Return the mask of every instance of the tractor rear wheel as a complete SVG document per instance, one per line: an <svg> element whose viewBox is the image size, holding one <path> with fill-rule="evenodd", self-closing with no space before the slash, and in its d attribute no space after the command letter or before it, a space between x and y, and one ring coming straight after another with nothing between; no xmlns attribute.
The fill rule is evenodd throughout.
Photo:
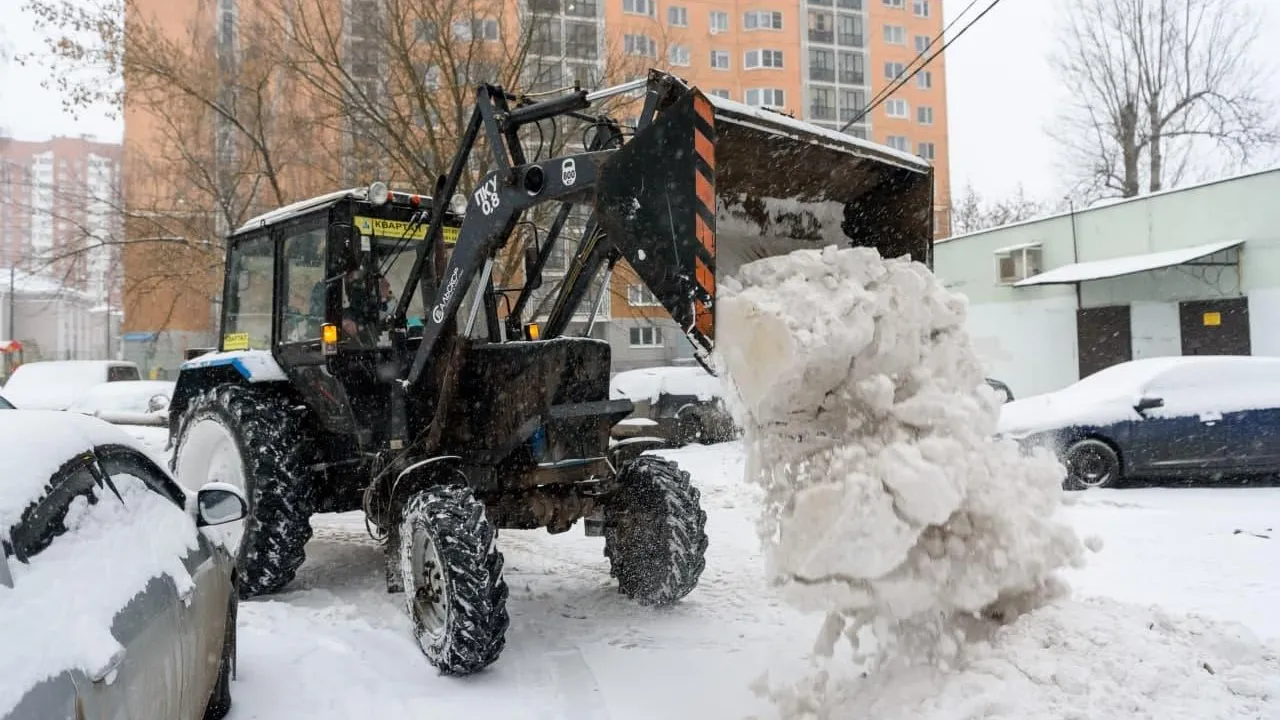
<svg viewBox="0 0 1280 720"><path fill-rule="evenodd" d="M497 660L503 649L510 618L506 606L509 591L502 575L504 559L496 544L496 530L485 514L484 506L467 486L443 485L420 491L406 502L398 532L401 573L406 605L420 649L444 675L467 675L480 671Z"/></svg>
<svg viewBox="0 0 1280 720"><path fill-rule="evenodd" d="M621 469L618 480L620 488L605 505L605 554L611 562L611 574L619 581L619 591L645 605L663 606L676 602L691 592L697 584L704 569L708 540L705 530L707 516L700 504L700 492L691 484L689 474L672 461L648 455L635 458Z"/></svg>
<svg viewBox="0 0 1280 720"><path fill-rule="evenodd" d="M304 547L313 534L310 524L310 467L316 454L315 445L297 414L290 411L290 404L279 395L239 385L230 384L215 387L193 398L180 420L171 468L179 482L192 491L211 481L228 482L240 488L247 498L249 511L244 520L214 528L237 558L241 598L273 593L288 585L305 559Z"/></svg>

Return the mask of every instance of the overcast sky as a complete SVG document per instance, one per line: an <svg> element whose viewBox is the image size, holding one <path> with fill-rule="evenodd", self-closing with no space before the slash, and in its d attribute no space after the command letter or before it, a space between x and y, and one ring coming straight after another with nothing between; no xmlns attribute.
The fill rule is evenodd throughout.
<svg viewBox="0 0 1280 720"><path fill-rule="evenodd" d="M1063 99L1046 58L1054 38L1055 9L1063 0L1004 0L946 51L953 190L957 195L969 182L988 198L1008 195L1021 182L1031 196L1055 201L1063 192L1058 179L1056 147L1045 133ZM120 140L121 124L92 113L78 119L63 113L58 97L40 87L45 74L40 68L21 67L12 62L0 69L0 130L23 139L40 139L53 134L90 134L106 140ZM0 40L10 53L39 48L28 17L19 10L22 0L0 0ZM1256 52L1280 69L1280 0L1251 0L1267 14ZM942 0L948 22L963 10L970 0ZM957 29L975 16L990 0L978 0L975 7L956 25ZM1280 71L1273 75L1274 97L1280 103Z"/></svg>

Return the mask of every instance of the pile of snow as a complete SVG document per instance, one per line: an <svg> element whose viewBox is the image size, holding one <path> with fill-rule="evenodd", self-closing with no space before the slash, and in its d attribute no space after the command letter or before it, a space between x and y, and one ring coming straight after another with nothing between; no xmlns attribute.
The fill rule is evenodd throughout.
<svg viewBox="0 0 1280 720"><path fill-rule="evenodd" d="M697 397L699 401L707 402L719 397L721 393L721 382L699 365L682 367L668 366L637 369L618 373L611 379L610 392L612 399L629 399L635 401L648 401L656 404L663 395Z"/></svg>
<svg viewBox="0 0 1280 720"><path fill-rule="evenodd" d="M842 636L848 640L854 667L833 677L831 668L774 697L789 717L921 717L922 705L941 692L977 693L986 699L970 715L1026 717L1025 709L997 694L986 695L966 676L990 665L1020 666L1008 653L1022 647L1047 666L1054 664L1065 635L1052 631L1055 619L1083 615L1102 628L1109 622L1100 606L1075 605L1024 616L1068 595L1058 571L1083 564L1084 546L1071 528L1059 520L1064 470L1045 450L1023 455L1012 441L994 438L1000 407L964 330L966 300L946 290L923 265L905 259L884 261L874 250L830 248L759 260L721 284L718 314L719 360L729 379L729 404L744 432L747 477L765 490L760 530L768 580L799 608L827 613L815 651L831 658ZM1078 694L1097 675L1116 672L1115 667L1087 665L1049 678L1053 693ZM1129 664L1144 660L1126 655L1144 640L1127 636L1116 641ZM1232 688L1227 676L1203 674L1198 684Z"/></svg>

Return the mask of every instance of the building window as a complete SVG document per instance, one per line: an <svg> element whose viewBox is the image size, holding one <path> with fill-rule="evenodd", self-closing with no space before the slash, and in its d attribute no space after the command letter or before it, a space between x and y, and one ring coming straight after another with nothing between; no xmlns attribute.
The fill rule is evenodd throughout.
<svg viewBox="0 0 1280 720"><path fill-rule="evenodd" d="M913 11L916 16L926 18L930 16L930 5L929 0L913 0Z"/></svg>
<svg viewBox="0 0 1280 720"><path fill-rule="evenodd" d="M837 16L837 41L838 45L861 48L865 45L863 21L861 15L848 15L842 14Z"/></svg>
<svg viewBox="0 0 1280 720"><path fill-rule="evenodd" d="M839 83L844 84L850 84L861 85L865 84L865 60L862 53L852 52L840 52L839 57Z"/></svg>
<svg viewBox="0 0 1280 720"><path fill-rule="evenodd" d="M725 50L710 50L710 64L713 69L726 70L730 70L730 52Z"/></svg>
<svg viewBox="0 0 1280 720"><path fill-rule="evenodd" d="M839 120L843 122L850 122L862 115L866 107L866 93L862 90L841 89L839 95L839 100L840 106L839 111L840 115Z"/></svg>
<svg viewBox="0 0 1280 720"><path fill-rule="evenodd" d="M932 75L931 71L923 70L916 75L916 83L918 88L923 89L932 89Z"/></svg>
<svg viewBox="0 0 1280 720"><path fill-rule="evenodd" d="M885 7L894 8L904 8L904 4L905 0L882 0Z"/></svg>
<svg viewBox="0 0 1280 720"><path fill-rule="evenodd" d="M599 27L596 23L566 22L565 55L570 58L592 60L596 59L599 53L598 44L598 35Z"/></svg>
<svg viewBox="0 0 1280 720"><path fill-rule="evenodd" d="M624 53L627 55L637 56L656 57L657 53L656 48L656 41L646 35L624 34Z"/></svg>
<svg viewBox="0 0 1280 720"><path fill-rule="evenodd" d="M646 326L644 327L633 327L629 329L629 339L631 347L654 347L663 345L663 338L662 329L657 327Z"/></svg>
<svg viewBox="0 0 1280 720"><path fill-rule="evenodd" d="M917 155L926 160L933 161L936 159L936 145L932 142L922 142L917 145Z"/></svg>
<svg viewBox="0 0 1280 720"><path fill-rule="evenodd" d="M654 0L623 0L623 8L625 13L631 14L644 15L654 17L656 10L656 4Z"/></svg>
<svg viewBox="0 0 1280 720"><path fill-rule="evenodd" d="M493 20L474 19L470 21L463 20L452 22L453 37L462 42L469 42L476 38L485 41L496 41L498 37L498 20Z"/></svg>
<svg viewBox="0 0 1280 720"><path fill-rule="evenodd" d="M834 82L836 77L835 62L835 51L827 49L809 48L809 69L808 76L810 80L822 82Z"/></svg>
<svg viewBox="0 0 1280 720"><path fill-rule="evenodd" d="M744 69L750 69L767 68L778 69L783 68L783 54L781 50L769 50L753 50L745 52L744 65Z"/></svg>
<svg viewBox="0 0 1280 720"><path fill-rule="evenodd" d="M691 55L689 46L677 45L671 45L668 51L668 61L671 65L675 66L688 67L691 63Z"/></svg>
<svg viewBox="0 0 1280 720"><path fill-rule="evenodd" d="M906 99L894 98L887 101L885 105L887 116L893 118L907 118L909 115L909 109Z"/></svg>
<svg viewBox="0 0 1280 720"><path fill-rule="evenodd" d="M885 62L885 75L886 79L893 80L898 78L905 73L905 64L898 62Z"/></svg>
<svg viewBox="0 0 1280 720"><path fill-rule="evenodd" d="M642 285L629 285L627 291L628 305L636 307L642 307L659 306L660 302L652 292L646 287Z"/></svg>
<svg viewBox="0 0 1280 720"><path fill-rule="evenodd" d="M823 120L830 121L836 119L835 93L831 88L811 87L810 92L810 117L814 120Z"/></svg>
<svg viewBox="0 0 1280 720"><path fill-rule="evenodd" d="M926 106L917 107L916 114L917 122L922 125L929 125L933 124L933 108Z"/></svg>
<svg viewBox="0 0 1280 720"><path fill-rule="evenodd" d="M930 37L926 35L917 35L914 37L915 51L919 54L924 54L929 49L931 41Z"/></svg>
<svg viewBox="0 0 1280 720"><path fill-rule="evenodd" d="M767 29L778 30L782 30L782 13L778 11L753 11L744 14L744 28L748 30Z"/></svg>
<svg viewBox="0 0 1280 720"><path fill-rule="evenodd" d="M721 98L727 99L731 99L731 94L729 90L725 89L713 89L709 91L710 95Z"/></svg>
<svg viewBox="0 0 1280 720"><path fill-rule="evenodd" d="M883 29L884 33L884 42L891 45L905 45L906 32L904 27L900 25L885 25Z"/></svg>
<svg viewBox="0 0 1280 720"><path fill-rule="evenodd" d="M752 106L779 107L785 106L784 93L783 89L771 88L766 88L762 89L748 89L745 94L747 104Z"/></svg>
<svg viewBox="0 0 1280 720"><path fill-rule="evenodd" d="M709 17L709 25L711 34L717 34L729 31L729 16L727 12L721 11L711 11Z"/></svg>
<svg viewBox="0 0 1280 720"><path fill-rule="evenodd" d="M668 24L677 27L688 27L688 15L687 8L678 6L672 6L668 8L667 16Z"/></svg>
<svg viewBox="0 0 1280 720"><path fill-rule="evenodd" d="M808 38L810 42L829 44L834 43L834 22L832 13L815 11L811 10L808 14Z"/></svg>
<svg viewBox="0 0 1280 720"><path fill-rule="evenodd" d="M1040 273L1042 264L1042 246L1037 242L1024 245L1016 246L995 251L997 263L997 279L999 284L1011 284L1031 277Z"/></svg>
<svg viewBox="0 0 1280 720"><path fill-rule="evenodd" d="M886 145L897 150L906 152L909 151L910 144L906 137L898 136L889 136L886 141Z"/></svg>

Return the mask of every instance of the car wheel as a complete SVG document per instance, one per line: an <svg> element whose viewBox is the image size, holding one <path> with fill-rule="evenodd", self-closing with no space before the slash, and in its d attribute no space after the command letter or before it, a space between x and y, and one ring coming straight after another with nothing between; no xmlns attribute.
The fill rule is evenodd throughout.
<svg viewBox="0 0 1280 720"><path fill-rule="evenodd" d="M1108 443L1098 439L1088 438L1074 443L1067 451L1065 464L1067 471L1065 486L1067 490L1083 490L1111 487L1120 482L1122 470L1120 458L1115 449Z"/></svg>

